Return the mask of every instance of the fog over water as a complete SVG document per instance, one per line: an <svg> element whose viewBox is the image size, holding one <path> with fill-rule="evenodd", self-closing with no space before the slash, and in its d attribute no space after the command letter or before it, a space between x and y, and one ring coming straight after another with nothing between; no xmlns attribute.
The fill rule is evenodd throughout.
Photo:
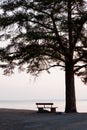
<svg viewBox="0 0 87 130"><path fill-rule="evenodd" d="M51 73L49 74L46 72L41 72L43 73L38 76L40 77L35 78L30 75L31 74L26 74L26 72L18 73L18 72L16 69L14 74L10 76L4 76L2 73L2 69L0 72L0 100L23 100L40 99L53 99L60 100L60 99L64 100L65 98L65 74L63 70L61 70L54 68L55 69L51 69ZM84 85L81 80L80 78L75 77L75 83L76 95L76 99L87 99L87 85Z"/></svg>

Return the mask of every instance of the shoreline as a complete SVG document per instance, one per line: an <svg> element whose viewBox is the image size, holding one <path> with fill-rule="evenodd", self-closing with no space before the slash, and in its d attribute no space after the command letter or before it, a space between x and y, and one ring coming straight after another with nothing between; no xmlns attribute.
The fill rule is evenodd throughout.
<svg viewBox="0 0 87 130"><path fill-rule="evenodd" d="M37 113L37 111L33 110L16 109L7 109L3 108L1 109L0 110L0 130L87 130L87 113L68 113L70 114L65 113L61 113L61 114L57 112L58 113Z"/></svg>
<svg viewBox="0 0 87 130"><path fill-rule="evenodd" d="M35 110L31 110L25 109L21 109L9 108L0 108L0 113L3 112L8 112L13 113L11 112L15 113L14 112L20 113L21 112L28 113L26 112L32 113L37 111Z"/></svg>

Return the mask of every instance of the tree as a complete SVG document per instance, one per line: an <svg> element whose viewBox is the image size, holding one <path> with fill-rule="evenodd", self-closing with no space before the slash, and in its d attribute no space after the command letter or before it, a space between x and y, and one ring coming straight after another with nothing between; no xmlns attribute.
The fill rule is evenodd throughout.
<svg viewBox="0 0 87 130"><path fill-rule="evenodd" d="M3 0L5 1L0 3L0 9L1 13L0 18L1 39L11 39L8 41L10 41L8 45L3 48L5 53L3 58L5 62L7 62L6 66L5 73L12 73L12 71L16 65L21 69L26 68L27 72L29 72L35 75L37 75L41 72L45 70L49 72L49 69L53 67L60 67L64 69L65 73L66 96L66 103L65 112L76 112L75 86L74 76L75 74L81 76L84 80L82 81L86 82L87 78L86 79L87 65L87 57L86 59L87 53L87 19L87 7L86 9L87 2L84 0L30 0L32 1L24 0L9 0L7 1Z"/></svg>

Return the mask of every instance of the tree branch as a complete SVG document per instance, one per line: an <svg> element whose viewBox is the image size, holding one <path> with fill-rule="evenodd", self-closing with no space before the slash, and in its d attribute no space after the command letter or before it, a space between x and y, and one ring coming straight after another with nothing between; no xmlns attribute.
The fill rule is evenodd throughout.
<svg viewBox="0 0 87 130"><path fill-rule="evenodd" d="M59 35L56 25L53 14L51 11L51 17L53 24L54 31L57 38L60 46L64 53L65 55L65 51L66 52L64 47L62 43L62 41Z"/></svg>
<svg viewBox="0 0 87 130"><path fill-rule="evenodd" d="M77 28L77 32L75 33L78 33L74 36L74 40L72 46L71 45L72 50L73 50L76 44L82 30L84 24L87 20L87 14L86 14L82 16L80 20L78 20L79 27ZM78 25L73 25L76 26Z"/></svg>
<svg viewBox="0 0 87 130"><path fill-rule="evenodd" d="M74 69L74 73L75 73L81 69L87 66L87 64L80 66L77 67L79 68Z"/></svg>

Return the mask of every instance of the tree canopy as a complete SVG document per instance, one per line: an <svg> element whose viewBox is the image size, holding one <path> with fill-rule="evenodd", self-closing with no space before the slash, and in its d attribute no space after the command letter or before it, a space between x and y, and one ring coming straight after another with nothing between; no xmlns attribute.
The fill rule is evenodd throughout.
<svg viewBox="0 0 87 130"><path fill-rule="evenodd" d="M3 50L4 52L4 62L8 62L5 69L5 73L12 73L12 71L17 64L22 71L23 67L27 70L27 72L34 74L35 76L44 70L46 70L49 72L50 67L60 67L64 69L64 70L68 72L67 68L71 68L70 72L71 71L75 74L82 77L84 82L86 83L87 81L87 2L84 0L31 0L4 0L4 1L0 3L0 29L1 33L0 36L1 40L5 39L9 40L9 43L5 46Z"/></svg>
<svg viewBox="0 0 87 130"><path fill-rule="evenodd" d="M73 52L74 66L74 71L80 75L83 69L82 68L87 66L87 60L83 58L85 54L86 56L86 50L87 36L86 32L87 32L86 26L87 16L86 4L82 0L74 1L75 0L71 1L71 5L69 5L68 0L58 0L60 1L54 0L49 0L51 1L43 0L42 1L38 0L29 1L27 0L12 0L4 1L1 5L0 26L1 32L2 32L0 37L3 38L10 39L10 44L6 47L8 54L10 57L9 61L12 63L16 59L21 69L21 66L27 63L27 71L36 74L41 71L43 70L47 70L52 67L57 66L65 67L65 56L69 55ZM72 14L72 18L68 18L68 12ZM68 9L68 6L71 6L71 10ZM68 33L72 32L72 34Z"/></svg>

